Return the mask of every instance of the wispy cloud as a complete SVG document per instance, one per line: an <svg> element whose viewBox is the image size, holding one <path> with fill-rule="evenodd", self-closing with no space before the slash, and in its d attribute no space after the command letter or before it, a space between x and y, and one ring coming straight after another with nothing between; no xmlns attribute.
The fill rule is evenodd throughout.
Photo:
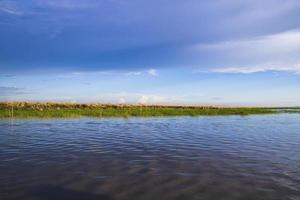
<svg viewBox="0 0 300 200"><path fill-rule="evenodd" d="M74 10L78 10L89 9L94 8L101 4L101 0L100 1L98 0L50 0L52 1L46 0L34 0L36 1L36 5L44 7L47 7L59 9Z"/></svg>
<svg viewBox="0 0 300 200"><path fill-rule="evenodd" d="M275 34L268 35L260 37L257 37L246 40L228 41L218 43L208 44L199 44L194 46L193 48L205 49L212 50L225 50L223 51L232 50L236 53L238 51L245 53L250 53L250 56L255 55L259 55L263 54L264 55L280 53L288 53L300 50L300 30L291 30L289 31L283 32Z"/></svg>
<svg viewBox="0 0 300 200"><path fill-rule="evenodd" d="M154 76L158 76L158 73L156 69L150 69L146 71L149 75Z"/></svg>
<svg viewBox="0 0 300 200"><path fill-rule="evenodd" d="M295 73L300 73L300 30L297 29L265 36L261 37L257 37L245 40L226 41L224 42L209 44L199 44L192 47L195 51L209 51L213 55L222 55L223 59L230 64L217 64L220 66L213 67L209 70L213 72L232 73L249 73L271 71L283 71Z"/></svg>
<svg viewBox="0 0 300 200"><path fill-rule="evenodd" d="M141 71L134 71L126 72L125 75L131 75L138 76L143 75L158 76L158 72L157 70L152 68L152 69L145 70Z"/></svg>
<svg viewBox="0 0 300 200"><path fill-rule="evenodd" d="M2 97L8 97L13 96L26 94L28 93L25 88L11 87L4 86L0 86L0 92Z"/></svg>
<svg viewBox="0 0 300 200"><path fill-rule="evenodd" d="M2 0L1 2L0 0L0 12L2 12L12 15L22 15L24 14L23 10L21 10L17 3L13 1Z"/></svg>
<svg viewBox="0 0 300 200"><path fill-rule="evenodd" d="M143 72L141 71L129 71L131 72L126 72L125 75L130 76L139 76L143 74Z"/></svg>
<svg viewBox="0 0 300 200"><path fill-rule="evenodd" d="M92 75L107 76L158 76L158 71L155 69L147 69L149 70L132 71L116 70L112 70L94 71L90 71L92 72L85 71L69 72L59 75L59 77L66 78L83 77Z"/></svg>
<svg viewBox="0 0 300 200"><path fill-rule="evenodd" d="M57 9L61 10L70 11L92 9L97 7L102 4L102 1L92 0L31 0L27 2L23 1L11 0L1 0L0 3L0 11L10 14L14 15L33 14L41 14L41 12L34 12L34 10L39 9L47 9L49 12L51 8L53 10Z"/></svg>
<svg viewBox="0 0 300 200"><path fill-rule="evenodd" d="M10 74L0 74L0 77L8 78L12 78L16 77L16 75Z"/></svg>
<svg viewBox="0 0 300 200"><path fill-rule="evenodd" d="M260 72L265 72L270 71L279 72L277 71L288 72L298 74L300 74L300 63L293 64L289 63L291 64L284 63L286 64L265 64L250 66L228 67L216 68L211 70L212 72L223 73L237 73L248 74Z"/></svg>

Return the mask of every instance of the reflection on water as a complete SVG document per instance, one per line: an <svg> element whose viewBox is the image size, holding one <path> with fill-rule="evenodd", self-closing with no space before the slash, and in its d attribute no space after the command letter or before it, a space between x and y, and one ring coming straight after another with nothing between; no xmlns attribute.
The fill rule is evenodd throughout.
<svg viewBox="0 0 300 200"><path fill-rule="evenodd" d="M90 119L15 120L13 125L7 120L0 120L0 199L87 199L91 200L144 199L227 199L231 200L238 199L291 199L296 200L300 199L300 114L279 114L278 115L201 117L140 118L118 119Z"/></svg>

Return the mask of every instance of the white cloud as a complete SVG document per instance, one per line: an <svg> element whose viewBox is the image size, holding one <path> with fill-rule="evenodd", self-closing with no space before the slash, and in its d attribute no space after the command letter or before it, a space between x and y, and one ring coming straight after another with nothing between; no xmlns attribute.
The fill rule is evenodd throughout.
<svg viewBox="0 0 300 200"><path fill-rule="evenodd" d="M161 103L166 102L168 98L163 96L157 95L142 95L137 102L138 103L142 104L157 103Z"/></svg>
<svg viewBox="0 0 300 200"><path fill-rule="evenodd" d="M150 69L146 71L149 75L154 76L158 76L158 73L156 69Z"/></svg>
<svg viewBox="0 0 300 200"><path fill-rule="evenodd" d="M16 2L4 0L5 1L0 1L0 11L8 14L15 15L23 15L24 13L18 6Z"/></svg>
<svg viewBox="0 0 300 200"><path fill-rule="evenodd" d="M158 73L156 69L148 69L150 70L132 71L124 71L112 70L94 71L77 71L64 73L59 75L59 77L66 78L84 77L92 75L105 76L140 76L144 75L153 76L158 76Z"/></svg>
<svg viewBox="0 0 300 200"><path fill-rule="evenodd" d="M219 65L209 71L227 73L249 73L269 71L284 71L296 73L300 73L300 30L292 30L290 31L273 34L261 37L253 38L246 40L228 41L212 44L197 44L191 48L195 51L210 52L211 56L222 55L218 65ZM224 64L220 63L224 60Z"/></svg>
<svg viewBox="0 0 300 200"><path fill-rule="evenodd" d="M142 104L157 104L178 103L184 103L186 100L185 96L169 95L164 95L152 93L126 92L118 92L114 93L102 93L98 95L95 95L93 100L101 102L118 103L125 104L123 103L133 104L137 104L135 103Z"/></svg>
<svg viewBox="0 0 300 200"><path fill-rule="evenodd" d="M147 69L149 70L139 71L133 71L125 73L125 75L129 75L138 76L146 74L147 75L154 76L158 76L158 73L156 69Z"/></svg>
<svg viewBox="0 0 300 200"><path fill-rule="evenodd" d="M254 66L250 66L230 67L225 67L213 69L211 70L212 72L223 73L237 73L248 74L260 72L275 71L282 71L289 72L297 74L300 74L300 63L296 64L263 64Z"/></svg>
<svg viewBox="0 0 300 200"><path fill-rule="evenodd" d="M117 75L134 76L138 76L147 75L154 76L158 76L158 73L156 69L148 69L150 70L133 71L123 72L125 71L116 71L118 70L112 71L101 71L83 72L73 72L69 75L74 76L81 76L88 75L92 73L92 74L103 75Z"/></svg>
<svg viewBox="0 0 300 200"><path fill-rule="evenodd" d="M143 74L143 72L139 71L131 71L133 72L129 72L125 73L126 75L131 76L131 75L135 76L139 76Z"/></svg>
<svg viewBox="0 0 300 200"><path fill-rule="evenodd" d="M126 102L127 101L123 98L120 98L118 102L120 104L125 104Z"/></svg>
<svg viewBox="0 0 300 200"><path fill-rule="evenodd" d="M35 0L36 4L36 5L40 6L56 8L68 10L77 10L88 9L96 7L100 4L100 2L96 0L50 0L52 1L44 0Z"/></svg>
<svg viewBox="0 0 300 200"><path fill-rule="evenodd" d="M262 37L253 38L248 40L231 41L227 41L214 44L202 44L196 45L196 48L202 48L220 50L236 50L249 53L252 55L263 54L286 53L292 52L300 50L300 30L295 30L269 35Z"/></svg>

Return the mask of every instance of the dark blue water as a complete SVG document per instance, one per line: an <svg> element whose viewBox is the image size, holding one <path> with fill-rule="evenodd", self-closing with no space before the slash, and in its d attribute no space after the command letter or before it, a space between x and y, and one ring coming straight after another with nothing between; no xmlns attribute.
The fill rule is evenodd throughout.
<svg viewBox="0 0 300 200"><path fill-rule="evenodd" d="M224 199L233 200L238 199L261 200L275 199L286 200L291 199L300 200L300 114L280 114L272 115L200 117L132 118L126 119L118 118L101 119L93 118L77 119L25 120L0 120L0 200L13 199L100 199L104 200L131 199L194 199L209 200Z"/></svg>

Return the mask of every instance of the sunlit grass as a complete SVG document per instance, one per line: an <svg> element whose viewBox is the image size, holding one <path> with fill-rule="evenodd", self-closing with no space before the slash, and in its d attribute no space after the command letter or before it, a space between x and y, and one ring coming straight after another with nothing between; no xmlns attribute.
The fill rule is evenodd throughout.
<svg viewBox="0 0 300 200"><path fill-rule="evenodd" d="M51 102L45 103L16 102L2 102L0 105L0 118L7 118L11 117L22 118L30 118L34 117L41 118L65 118L88 117L123 117L140 116L144 117L151 116L188 116L211 115L238 115L261 114L265 114L274 113L275 111L270 108L248 107L235 107L191 106L173 106L151 105L124 105L102 104L86 104L64 103L55 103Z"/></svg>

